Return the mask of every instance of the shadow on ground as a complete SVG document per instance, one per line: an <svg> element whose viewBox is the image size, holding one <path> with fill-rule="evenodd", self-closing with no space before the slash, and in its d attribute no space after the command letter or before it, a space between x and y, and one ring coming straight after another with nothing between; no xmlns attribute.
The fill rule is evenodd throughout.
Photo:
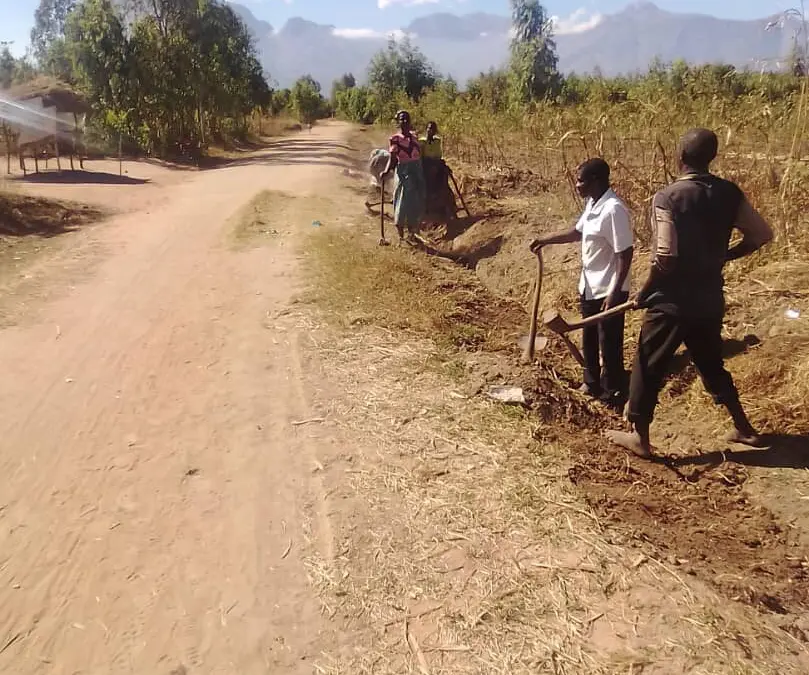
<svg viewBox="0 0 809 675"><path fill-rule="evenodd" d="M259 150L250 152L248 156L238 157L205 158L199 162L199 168L206 170L213 170L236 166L263 165L270 166L325 165L343 169L357 169L357 161L351 157L356 150L347 144L335 141L311 140L304 138L290 138L270 141L261 145Z"/></svg>
<svg viewBox="0 0 809 675"><path fill-rule="evenodd" d="M809 468L809 435L770 434L763 437L768 447L764 449L738 450L719 450L697 455L667 460L667 464L675 468L696 466L709 468L714 468L728 462L750 467L804 469Z"/></svg>
<svg viewBox="0 0 809 675"><path fill-rule="evenodd" d="M97 172L82 170L69 170L63 171L51 170L13 179L22 182L37 184L87 184L110 185L141 185L151 182L147 179L136 178L126 175L121 175L105 172Z"/></svg>
<svg viewBox="0 0 809 675"><path fill-rule="evenodd" d="M688 349L677 354L674 358L670 369L669 380L674 380L672 390L676 392L682 392L695 382L699 376L688 351ZM743 340L735 339L725 339L723 343L723 356L727 361L745 353L752 348L761 344L761 340L753 334L745 336Z"/></svg>

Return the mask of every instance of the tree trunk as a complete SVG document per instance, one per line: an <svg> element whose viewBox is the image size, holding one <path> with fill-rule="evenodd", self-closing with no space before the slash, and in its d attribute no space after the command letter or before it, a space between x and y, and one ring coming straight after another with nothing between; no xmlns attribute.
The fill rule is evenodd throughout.
<svg viewBox="0 0 809 675"><path fill-rule="evenodd" d="M6 147L7 169L7 174L10 175L11 173L11 134L8 128L4 124L3 128L4 142Z"/></svg>
<svg viewBox="0 0 809 675"><path fill-rule="evenodd" d="M71 141L70 162L71 171L75 171L74 162L74 156L77 151L78 123L78 118L76 114L77 113L73 113L74 125Z"/></svg>

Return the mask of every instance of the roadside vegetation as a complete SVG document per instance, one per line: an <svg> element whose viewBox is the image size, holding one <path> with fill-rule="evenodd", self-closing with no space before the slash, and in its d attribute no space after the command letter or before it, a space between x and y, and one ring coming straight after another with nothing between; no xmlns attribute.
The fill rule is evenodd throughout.
<svg viewBox="0 0 809 675"><path fill-rule="evenodd" d="M736 374L749 399L763 429L808 433L809 370L809 331L806 327L809 238L809 174L806 137L809 126L809 92L803 36L796 35L792 52L781 71L742 71L723 65L652 64L644 75L607 79L598 75L562 77L557 71L551 24L543 7L534 0L514 0L512 58L504 68L480 75L461 91L456 83L439 75L416 49L406 43L392 46L371 63L367 87L343 88L337 95L338 114L357 121L374 119L387 128L395 108L409 107L420 130L429 119L438 121L446 154L464 190L478 198L478 207L487 217L449 242L453 250L496 242L497 253L475 264L479 277L499 296L527 304L534 267L524 245L538 232L570 225L582 206L574 187L575 167L587 157L602 156L612 165L614 187L632 208L639 255L633 268L637 284L645 273L651 195L678 174L677 142L689 127L705 126L719 133L722 150L713 170L737 182L774 227L777 239L762 252L727 269L729 289L728 337L740 343L764 332L779 344L745 347ZM545 283L546 301L573 312L572 293L577 267L569 252L552 252L551 276ZM689 415L707 415L714 427L721 425L721 414L706 406L692 371L688 381ZM767 383L766 395L761 395L760 383ZM354 107L364 99L363 114ZM638 321L630 319L630 336Z"/></svg>
<svg viewBox="0 0 809 675"><path fill-rule="evenodd" d="M807 628L802 618L809 599L808 518L803 481L809 438L809 277L805 140L809 99L803 53L798 44L784 72L744 72L722 65L651 64L648 73L633 78L561 77L556 73L550 24L537 2L515 2L513 62L462 87L439 76L410 44L394 44L371 65L367 87L342 81L334 96L338 116L382 127L356 136L360 157L381 144L396 108L410 108L420 131L429 119L438 121L447 155L476 216L475 222L425 231L427 240L448 258L474 260L465 267L406 248L379 249L369 231L320 232L314 237L314 298L340 335L329 351L332 377L360 405L339 411L351 433L375 433L381 456L359 458L352 472L358 504L369 504L377 526L351 538L335 569L313 562L327 610L369 620L378 650L337 659L326 672L799 673L807 669ZM695 125L716 129L723 147L715 171L738 182L776 229L776 241L759 254L727 269L728 307L726 326L728 364L757 425L775 437L770 453L731 453L717 442L728 420L708 399L693 367L681 364L666 385L655 430L666 458L660 465L638 462L607 446L600 432L623 421L577 394L578 369L554 339L533 368L519 366L517 340L524 333L535 266L525 244L538 233L571 224L582 206L574 190L575 167L585 158L602 155L612 165L615 187L633 209L638 246L634 275L637 284L648 266L649 198L678 173L676 146L682 132ZM542 305L575 313L576 250L548 251ZM487 398L490 386L520 387L526 404L508 407ZM626 359L630 360L641 317L632 314L628 322Z"/></svg>
<svg viewBox="0 0 809 675"><path fill-rule="evenodd" d="M562 346L552 343L533 367L519 365L517 339L528 330L523 298L505 294L478 270L406 247L379 248L373 220L358 228L362 209L359 193L354 204L339 207L346 220L314 231L306 248L311 285L301 301L319 307L313 327L317 347L319 403L345 432L346 469L331 490L363 527L357 530L351 516L336 526L340 552L333 561L313 555L308 564L327 615L345 617L366 647L325 656L317 665L323 673L598 673L799 673L809 667L802 614L807 598L806 562L800 531L783 523L805 524L806 510L794 511L801 479L780 464L790 451L775 453L775 468L764 471L742 458L718 457L694 445L692 431L709 434L704 415L708 407L688 372L676 376L663 404L683 418L674 429L682 441L675 462L652 466L613 451L600 437L602 426L621 421L575 392L577 370ZM466 249L482 245L494 230L507 237L526 207L522 197L503 189L496 202L505 204L507 215L487 216L456 240ZM570 296L574 273L560 256L548 263L563 270L547 280L550 297ZM503 405L487 395L496 386L518 386L527 398L524 405ZM378 140L366 132L351 139L359 161ZM471 197L472 211L485 213L495 201L482 192ZM783 482L776 501L760 481L766 476ZM485 262L505 266L519 259L506 251ZM451 247L443 232L427 231L437 249Z"/></svg>
<svg viewBox="0 0 809 675"><path fill-rule="evenodd" d="M809 430L809 185L805 142L809 104L804 54L799 44L783 72L744 72L722 65L655 64L637 77L562 76L557 69L551 22L537 0L513 0L515 34L510 64L462 84L440 75L408 41L393 42L370 63L366 85L349 73L335 81L327 98L321 84L304 75L291 89L272 91L242 24L224 4L153 1L127 15L107 0L43 0L35 27L33 61L0 53L0 83L16 83L46 73L82 90L93 106L88 128L107 144L124 135L132 149L161 155L209 153L213 145L241 140L289 115L304 125L329 115L387 129L397 108L410 108L420 131L431 118L439 123L447 156L478 218L459 231L437 230L426 233L437 249L468 253L466 267L408 249L378 248L374 222L364 221L358 187L350 224L314 229L309 257L313 288L304 300L318 304L329 334L319 338L324 374L352 404L338 410L350 447L351 434L369 434L378 441L379 457L359 457L336 494L355 500L371 525L355 533L347 523L336 560L311 559L310 569L329 616L340 614L370 632L366 650L337 655L321 669L329 673L746 673L807 673L809 582L809 507L802 478ZM575 168L584 158L601 155L612 165L615 187L633 210L639 249L634 275L642 277L647 260L649 197L677 174L676 143L682 131L697 124L715 129L723 141L717 172L738 182L777 230L776 242L758 255L728 268L728 362L753 419L765 431L783 435L773 454L733 455L713 443L725 420L708 402L692 367L680 368L666 386L657 427L669 455L666 464L642 464L606 446L599 432L620 419L574 392L578 369L554 340L532 368L517 365L517 340L524 331L534 267L525 243L538 232L570 224L581 206L573 186ZM238 215L234 246L276 236L272 218L287 218L287 197L265 192ZM542 305L575 312L576 250L548 252ZM507 407L486 397L489 386L521 387L526 405ZM385 136L368 129L352 140L360 164ZM633 315L628 326L628 360L640 320ZM292 206L305 226L320 215Z"/></svg>

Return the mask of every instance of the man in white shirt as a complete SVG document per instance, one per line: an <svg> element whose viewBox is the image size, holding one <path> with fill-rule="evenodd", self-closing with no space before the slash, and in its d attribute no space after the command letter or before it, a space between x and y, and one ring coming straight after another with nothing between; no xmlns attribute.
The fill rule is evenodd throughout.
<svg viewBox="0 0 809 675"><path fill-rule="evenodd" d="M627 207L610 187L610 168L603 159L597 158L583 163L578 169L577 190L586 201L585 210L572 230L535 239L529 247L535 254L548 245L581 242L582 266L579 288L582 315L586 318L629 300L630 268L633 255L633 233L630 214ZM581 390L619 408L623 406L627 381L623 355L624 316L620 315L583 330L584 381Z"/></svg>

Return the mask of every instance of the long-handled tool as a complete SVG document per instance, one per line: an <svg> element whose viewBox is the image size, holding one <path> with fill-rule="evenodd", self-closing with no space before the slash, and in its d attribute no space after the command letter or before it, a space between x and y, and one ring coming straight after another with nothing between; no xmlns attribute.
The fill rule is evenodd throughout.
<svg viewBox="0 0 809 675"><path fill-rule="evenodd" d="M451 181L460 200L463 208L465 210L468 217L471 217L471 213L468 208L463 197L453 173L452 173L450 169L449 174Z"/></svg>
<svg viewBox="0 0 809 675"><path fill-rule="evenodd" d="M541 250L536 251L537 267L537 273L530 322L529 335L520 342L523 348L522 357L522 364L529 364L533 362L536 351L544 348L547 342L547 338L541 337L538 342L536 335L537 334L538 314L543 277L543 260Z"/></svg>
<svg viewBox="0 0 809 675"><path fill-rule="evenodd" d="M563 318L557 310L547 310L543 316L543 324L550 330L558 334L562 339L571 353L581 366L584 366L584 360L580 351L570 339L567 334L572 331L596 324L610 318L624 313L637 307L637 303L632 300L600 313L581 320L570 323Z"/></svg>
<svg viewBox="0 0 809 675"><path fill-rule="evenodd" d="M385 238L385 211L384 207L385 203L385 199L384 178L380 181L380 235L379 246L386 246L390 244Z"/></svg>

